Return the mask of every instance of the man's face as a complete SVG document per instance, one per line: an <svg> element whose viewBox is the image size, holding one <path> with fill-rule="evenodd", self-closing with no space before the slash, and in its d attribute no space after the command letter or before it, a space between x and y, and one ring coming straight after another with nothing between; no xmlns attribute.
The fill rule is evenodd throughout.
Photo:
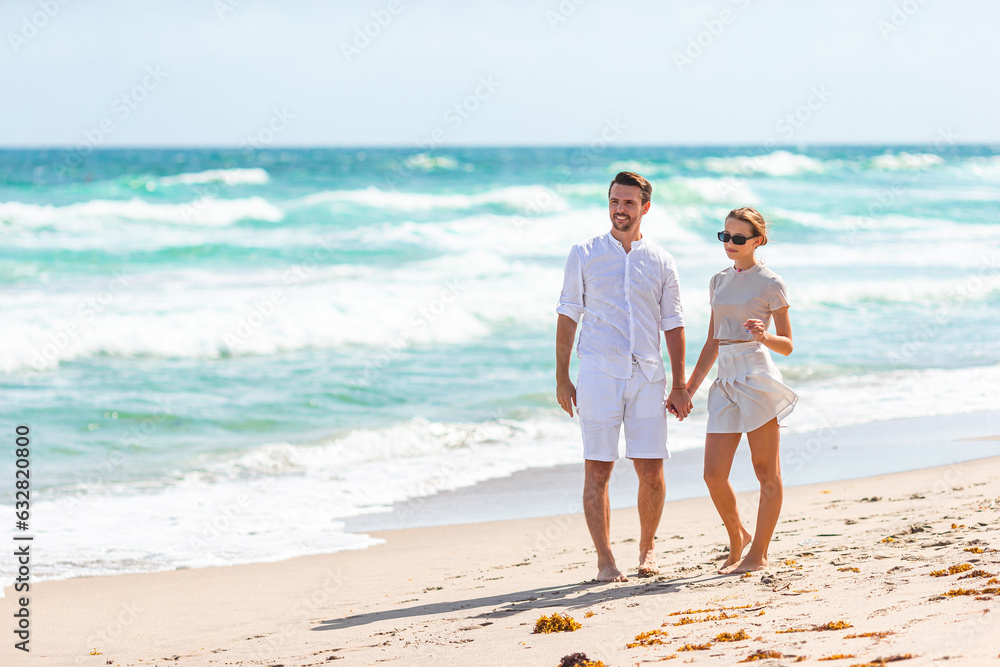
<svg viewBox="0 0 1000 667"><path fill-rule="evenodd" d="M649 203L642 205L641 192L640 187L615 183L611 189L609 199L609 212L613 226L618 231L627 232L633 229L640 221L643 215L648 211Z"/></svg>

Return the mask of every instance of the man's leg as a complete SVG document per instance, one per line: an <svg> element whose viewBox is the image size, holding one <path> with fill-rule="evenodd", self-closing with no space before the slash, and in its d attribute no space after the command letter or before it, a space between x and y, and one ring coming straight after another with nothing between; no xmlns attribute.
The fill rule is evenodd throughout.
<svg viewBox="0 0 1000 667"><path fill-rule="evenodd" d="M622 416L624 382L581 362L577 391L578 412L582 431L585 466L585 479L583 495L583 502L586 519L598 556L598 581L628 581L617 567L610 546L610 505L608 489L611 473L618 455L618 445Z"/></svg>
<svg viewBox="0 0 1000 667"><path fill-rule="evenodd" d="M663 468L663 460L669 456L667 445L666 378L650 383L637 364L633 364L632 376L626 388L624 420L626 447L626 457L632 460L639 482L637 503L641 529L639 545L638 576L651 576L659 573L654 556L654 541L664 505L665 487Z"/></svg>
<svg viewBox="0 0 1000 667"><path fill-rule="evenodd" d="M610 506L608 490L610 477L615 461L585 460L585 478L583 502L586 519L598 556L598 581L628 581L627 577L617 568L610 544Z"/></svg>
<svg viewBox="0 0 1000 667"><path fill-rule="evenodd" d="M662 513L665 495L665 484L662 459L632 459L639 480L638 499L638 509L641 528L639 547L639 576L651 576L659 573L655 560L654 551L655 536Z"/></svg>

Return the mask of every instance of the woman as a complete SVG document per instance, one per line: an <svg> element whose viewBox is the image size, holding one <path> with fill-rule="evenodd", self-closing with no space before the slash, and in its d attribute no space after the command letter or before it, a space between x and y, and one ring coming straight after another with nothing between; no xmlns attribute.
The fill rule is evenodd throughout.
<svg viewBox="0 0 1000 667"><path fill-rule="evenodd" d="M725 231L718 234L733 265L714 275L710 281L710 299L712 310L707 340L686 387L693 397L718 357L718 377L710 387L707 404L709 414L706 438L704 476L714 503L727 528L730 544L729 555L719 573L738 573L759 570L767 566L767 550L779 516L783 495L779 459L779 422L793 410L798 397L782 380L768 350L788 356L793 348L786 287L780 277L755 258L755 249L767 243L767 225L762 215L753 208L745 207L731 211L725 221ZM747 434L753 464L761 489L755 534L751 544L751 535L742 525L729 475L735 453L743 433ZM745 558L740 559L747 544L751 546ZM775 334L767 329L773 317Z"/></svg>

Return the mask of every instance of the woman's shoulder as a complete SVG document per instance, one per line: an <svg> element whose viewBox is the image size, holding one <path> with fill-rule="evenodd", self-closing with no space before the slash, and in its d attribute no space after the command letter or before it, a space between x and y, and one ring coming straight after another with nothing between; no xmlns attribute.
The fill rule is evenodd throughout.
<svg viewBox="0 0 1000 667"><path fill-rule="evenodd" d="M783 296L781 299L787 301L787 296L788 289L782 277L770 268L765 266L761 266L759 278L761 287L761 291L769 295L779 294Z"/></svg>
<svg viewBox="0 0 1000 667"><path fill-rule="evenodd" d="M784 284L782 277L767 265L761 264L759 271L760 277L770 282Z"/></svg>
<svg viewBox="0 0 1000 667"><path fill-rule="evenodd" d="M732 267L727 267L712 275L710 279L710 283L714 285L715 284L729 274L732 273Z"/></svg>

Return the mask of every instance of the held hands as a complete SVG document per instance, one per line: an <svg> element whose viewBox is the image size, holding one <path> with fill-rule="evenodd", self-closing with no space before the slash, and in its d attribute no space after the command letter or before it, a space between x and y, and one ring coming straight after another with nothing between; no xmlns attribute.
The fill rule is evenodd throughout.
<svg viewBox="0 0 1000 667"><path fill-rule="evenodd" d="M681 421L688 416L693 408L693 404L690 395L685 387L680 389L671 389L666 399L666 407L667 411Z"/></svg>
<svg viewBox="0 0 1000 667"><path fill-rule="evenodd" d="M556 394L557 400L562 409L568 413L571 418L573 415L573 407L576 406L576 388L568 378L557 382L557 389Z"/></svg>
<svg viewBox="0 0 1000 667"><path fill-rule="evenodd" d="M763 321L759 319L748 319L743 325L745 330L751 335L753 339L759 342L764 342L767 334Z"/></svg>

